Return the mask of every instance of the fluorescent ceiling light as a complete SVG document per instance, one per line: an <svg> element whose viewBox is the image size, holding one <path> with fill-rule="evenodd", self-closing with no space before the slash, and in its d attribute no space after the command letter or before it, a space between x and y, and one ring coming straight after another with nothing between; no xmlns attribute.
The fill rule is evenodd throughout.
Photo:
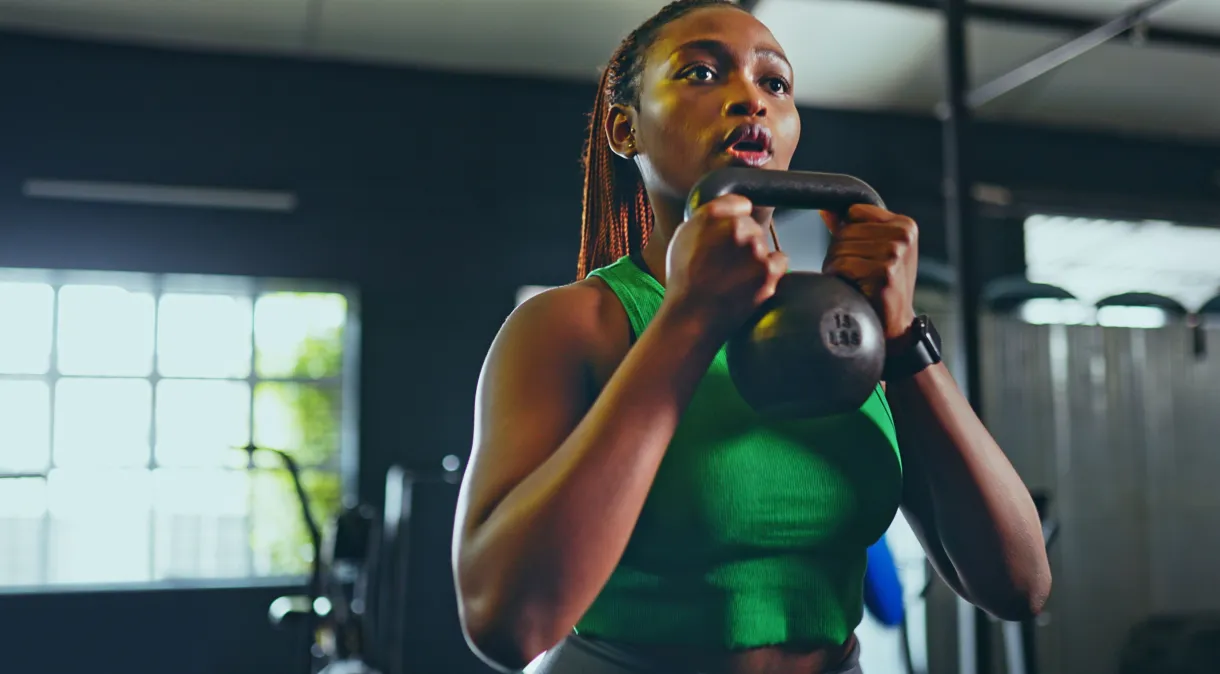
<svg viewBox="0 0 1220 674"><path fill-rule="evenodd" d="M24 195L30 198L128 204L282 212L292 212L297 206L296 195L291 192L142 184L41 179L26 180L23 186Z"/></svg>
<svg viewBox="0 0 1220 674"><path fill-rule="evenodd" d="M1066 289L1085 303L1091 305L1104 298L1128 292L1150 292L1175 299L1190 310L1195 310L1220 291L1220 228L1183 226L1161 221L1127 222L1051 216L1031 216L1025 223L1027 275L1030 281L1050 284Z"/></svg>

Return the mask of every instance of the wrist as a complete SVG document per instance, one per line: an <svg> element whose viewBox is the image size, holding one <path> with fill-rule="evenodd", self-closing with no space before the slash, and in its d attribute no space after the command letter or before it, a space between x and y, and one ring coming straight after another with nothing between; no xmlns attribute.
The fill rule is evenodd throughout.
<svg viewBox="0 0 1220 674"><path fill-rule="evenodd" d="M887 341L886 360L882 379L888 382L910 378L932 366L942 362L940 336L927 316L920 316L913 319L903 334Z"/></svg>
<svg viewBox="0 0 1220 674"><path fill-rule="evenodd" d="M706 347L718 350L727 339L727 332L718 326L718 322L713 317L715 312L692 303L667 298L662 304L653 320L654 324L661 330L673 335L677 339L693 348Z"/></svg>
<svg viewBox="0 0 1220 674"><path fill-rule="evenodd" d="M887 357L892 357L900 355L912 348L919 337L916 328L917 317L913 311L906 318L896 323L893 328L887 329L885 338L886 352Z"/></svg>

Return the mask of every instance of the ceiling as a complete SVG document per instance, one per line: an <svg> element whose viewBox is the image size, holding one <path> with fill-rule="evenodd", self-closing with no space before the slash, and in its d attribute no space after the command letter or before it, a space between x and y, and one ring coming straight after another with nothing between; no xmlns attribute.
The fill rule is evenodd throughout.
<svg viewBox="0 0 1220 674"><path fill-rule="evenodd" d="M469 72L520 74L592 81L621 37L668 0L207 0L0 0L0 28L109 41L231 52L267 53L293 57L404 65ZM755 13L770 26L796 66L798 99L809 106L932 113L942 94L943 19L937 11L874 0L761 0ZM1170 46L1157 42L1138 47L1125 40L1100 47L983 108L984 118L1122 131L1148 135L1220 140L1220 51ZM999 75L1073 36L1069 33L975 20L969 30L973 77L977 84ZM1126 9L1137 0L975 0L979 3L1106 20ZM1220 35L1220 0L1179 0L1153 18L1154 26Z"/></svg>

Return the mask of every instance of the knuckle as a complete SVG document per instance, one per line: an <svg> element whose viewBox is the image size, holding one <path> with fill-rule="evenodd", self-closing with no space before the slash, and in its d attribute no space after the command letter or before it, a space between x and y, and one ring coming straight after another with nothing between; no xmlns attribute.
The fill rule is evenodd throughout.
<svg viewBox="0 0 1220 674"><path fill-rule="evenodd" d="M756 230L761 231L761 227L749 214L740 214L736 216L736 220L743 226L751 230Z"/></svg>
<svg viewBox="0 0 1220 674"><path fill-rule="evenodd" d="M737 216L734 220L736 230L744 237L749 240L757 239L762 234L762 229L753 219L748 216Z"/></svg>
<svg viewBox="0 0 1220 674"><path fill-rule="evenodd" d="M719 216L724 217L736 215L749 208L749 200L740 195L734 194L727 194L710 201L707 206L713 208L712 212Z"/></svg>
<svg viewBox="0 0 1220 674"><path fill-rule="evenodd" d="M908 217L902 217L897 222L901 233L900 240L908 245L912 245L918 240L919 230L918 226L914 220Z"/></svg>
<svg viewBox="0 0 1220 674"><path fill-rule="evenodd" d="M697 209L696 213L707 219L714 219L722 217L729 211L722 197L708 202Z"/></svg>

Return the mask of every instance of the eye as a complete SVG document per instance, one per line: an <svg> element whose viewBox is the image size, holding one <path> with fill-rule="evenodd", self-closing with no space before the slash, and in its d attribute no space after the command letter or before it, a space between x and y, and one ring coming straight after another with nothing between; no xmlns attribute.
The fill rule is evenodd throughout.
<svg viewBox="0 0 1220 674"><path fill-rule="evenodd" d="M791 86L788 81L780 77L771 77L764 79L764 84L773 94L784 95L791 93Z"/></svg>
<svg viewBox="0 0 1220 674"><path fill-rule="evenodd" d="M709 66L702 64L697 64L683 71L683 78L703 82L712 82L716 77L716 73Z"/></svg>

